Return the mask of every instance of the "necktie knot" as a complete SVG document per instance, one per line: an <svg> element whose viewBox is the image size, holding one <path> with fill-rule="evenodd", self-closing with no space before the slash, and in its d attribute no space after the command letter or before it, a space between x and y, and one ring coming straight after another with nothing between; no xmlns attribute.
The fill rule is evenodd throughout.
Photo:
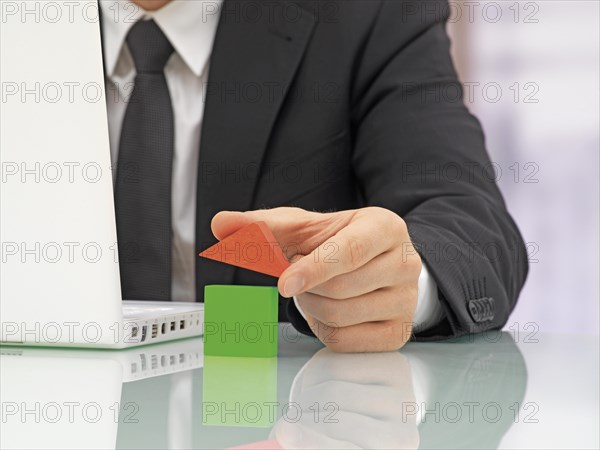
<svg viewBox="0 0 600 450"><path fill-rule="evenodd" d="M130 30L127 37L127 43L135 64L137 73L162 73L167 62L174 51L174 49L168 39L154 20L139 20Z"/></svg>

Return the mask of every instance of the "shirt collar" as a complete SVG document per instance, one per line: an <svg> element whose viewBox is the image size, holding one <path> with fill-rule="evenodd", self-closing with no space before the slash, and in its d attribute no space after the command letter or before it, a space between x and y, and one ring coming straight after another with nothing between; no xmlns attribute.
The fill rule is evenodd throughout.
<svg viewBox="0 0 600 450"><path fill-rule="evenodd" d="M179 55L196 76L201 75L210 56L218 24L222 0L173 0L161 9L152 12L143 10L129 0L118 1L110 0L100 0L100 5L102 16L104 59L107 75L113 76L129 30L137 21L143 18L152 18L165 34Z"/></svg>

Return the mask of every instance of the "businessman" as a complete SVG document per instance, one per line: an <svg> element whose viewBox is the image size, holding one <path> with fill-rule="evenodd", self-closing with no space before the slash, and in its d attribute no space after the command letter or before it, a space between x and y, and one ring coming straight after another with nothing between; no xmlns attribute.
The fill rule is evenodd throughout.
<svg viewBox="0 0 600 450"><path fill-rule="evenodd" d="M267 222L292 263L278 281L280 296L279 321L289 321L303 333L313 334L336 352L397 350L410 339L441 339L504 326L528 273L524 243L494 181L481 127L462 102L462 92L451 60L445 26L449 11L446 1L340 1L142 0L128 1L100 0L112 159L119 164L114 182L123 298L202 302L205 284L273 285L272 278L197 257L199 252L245 225L260 220Z"/></svg>

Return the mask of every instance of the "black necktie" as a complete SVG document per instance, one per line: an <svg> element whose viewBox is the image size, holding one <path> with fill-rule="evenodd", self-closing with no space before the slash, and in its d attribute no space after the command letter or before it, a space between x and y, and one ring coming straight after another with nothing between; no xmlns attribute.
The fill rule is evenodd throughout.
<svg viewBox="0 0 600 450"><path fill-rule="evenodd" d="M174 138L174 122L171 100L163 69L174 50L167 38L154 21L139 20L131 29L127 37L128 46L135 63L137 74L133 91L128 104L121 131L115 194L120 270L123 300L166 300L170 299L171 281L171 187Z"/></svg>

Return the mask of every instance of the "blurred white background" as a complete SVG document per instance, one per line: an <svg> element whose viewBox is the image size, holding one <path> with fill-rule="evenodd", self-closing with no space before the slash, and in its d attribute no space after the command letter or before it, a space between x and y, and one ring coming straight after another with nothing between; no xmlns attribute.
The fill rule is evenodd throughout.
<svg viewBox="0 0 600 450"><path fill-rule="evenodd" d="M530 257L530 274L518 305L506 326L522 328L531 322L541 333L555 332L597 334L599 330L599 163L600 47L599 24L599 1L514 1L450 1L451 15L449 30L452 37L454 58L465 88L467 106L481 121L486 133L488 149L497 165L498 180L509 207L528 245Z"/></svg>

